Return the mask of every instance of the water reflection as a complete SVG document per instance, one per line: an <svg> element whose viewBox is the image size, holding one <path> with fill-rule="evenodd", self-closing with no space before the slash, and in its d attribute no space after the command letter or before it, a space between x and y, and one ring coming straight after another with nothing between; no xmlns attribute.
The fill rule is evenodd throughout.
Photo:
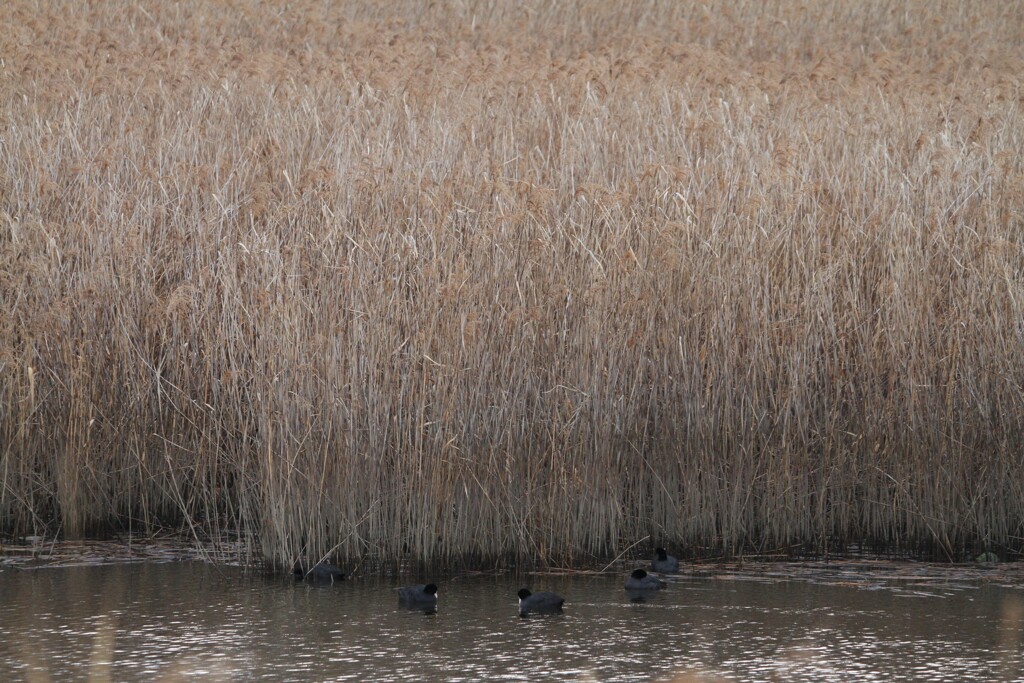
<svg viewBox="0 0 1024 683"><path fill-rule="evenodd" d="M437 604L421 603L412 603L399 601L398 606L399 610L407 612L428 615L433 615L437 613Z"/></svg>
<svg viewBox="0 0 1024 683"><path fill-rule="evenodd" d="M666 590L645 593L643 603L622 589L622 577L537 577L530 580L534 591L554 591L566 597L564 613L520 620L516 593L522 578L437 578L439 605L399 607L394 582L360 578L330 585L313 584L196 563L167 563L0 571L0 680L83 678L118 680L205 678L216 680L263 678L278 680L406 680L437 678L456 681L495 678L512 681L546 678L589 680L687 680L688 675L737 680L835 681L856 679L962 681L1010 680L1023 670L1024 599L1018 586L963 583L899 589L711 578L669 577Z"/></svg>

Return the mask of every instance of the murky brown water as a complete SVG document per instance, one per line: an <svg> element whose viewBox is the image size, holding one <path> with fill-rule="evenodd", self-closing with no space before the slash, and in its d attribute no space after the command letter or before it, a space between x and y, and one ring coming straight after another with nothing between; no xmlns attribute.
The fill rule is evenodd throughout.
<svg viewBox="0 0 1024 683"><path fill-rule="evenodd" d="M394 581L362 578L323 588L199 562L150 563L0 569L0 680L269 680L601 680L689 680L778 681L973 681L1018 680L1024 675L1024 588L1015 582L943 579L940 571L923 580L879 580L833 574L829 582L790 580L768 573L670 577L670 588L643 603L631 602L622 587L624 576L483 577L438 579L440 603L434 615L398 608ZM536 590L556 590L567 598L564 614L523 619L517 616L515 591L527 582Z"/></svg>

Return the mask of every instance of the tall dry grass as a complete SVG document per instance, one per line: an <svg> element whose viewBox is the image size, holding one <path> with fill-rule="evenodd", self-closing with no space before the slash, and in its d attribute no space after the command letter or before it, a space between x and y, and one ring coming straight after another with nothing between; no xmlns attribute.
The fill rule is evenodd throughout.
<svg viewBox="0 0 1024 683"><path fill-rule="evenodd" d="M847 543L936 548L954 558L971 545L1020 550L1024 533L1024 114L1024 16L1016 2L758 1L691 3L435 3L91 2L9 0L0 7L0 522L7 532L86 534L115 525L140 529L180 523L198 535L239 529L277 563L304 556L411 557L436 565L524 558L571 564L614 554L643 538L701 552L840 547Z"/></svg>

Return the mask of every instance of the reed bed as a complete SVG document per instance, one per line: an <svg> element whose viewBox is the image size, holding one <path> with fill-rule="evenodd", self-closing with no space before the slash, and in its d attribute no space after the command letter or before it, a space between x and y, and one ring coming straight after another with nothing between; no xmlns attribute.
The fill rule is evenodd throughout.
<svg viewBox="0 0 1024 683"><path fill-rule="evenodd" d="M113 528L144 530L178 525L198 538L238 531L272 563L327 556L419 561L435 566L490 566L515 560L573 567L615 556L644 537L685 554L840 550L855 543L890 549L931 548L954 560L967 549L1021 550L1024 526L1024 16L1016 2L773 1L504 3L149 2L10 0L0 5L0 524L5 532L83 537Z"/></svg>

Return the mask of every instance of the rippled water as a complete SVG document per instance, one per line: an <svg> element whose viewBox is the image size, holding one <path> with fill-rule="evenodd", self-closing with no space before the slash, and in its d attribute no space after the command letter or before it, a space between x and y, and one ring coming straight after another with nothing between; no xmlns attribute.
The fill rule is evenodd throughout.
<svg viewBox="0 0 1024 683"><path fill-rule="evenodd" d="M682 680L793 681L900 680L929 681L1012 680L1024 674L1024 591L1013 585L931 582L924 588L885 585L821 585L805 581L760 581L741 576L670 577L670 588L643 603L632 602L622 588L624 575L593 577L487 577L438 579L440 603L434 615L398 607L394 581L363 578L324 587L194 562L0 570L0 681L33 679L158 680L400 680ZM518 618L515 591L527 582L535 590L555 590L567 598L564 614Z"/></svg>

